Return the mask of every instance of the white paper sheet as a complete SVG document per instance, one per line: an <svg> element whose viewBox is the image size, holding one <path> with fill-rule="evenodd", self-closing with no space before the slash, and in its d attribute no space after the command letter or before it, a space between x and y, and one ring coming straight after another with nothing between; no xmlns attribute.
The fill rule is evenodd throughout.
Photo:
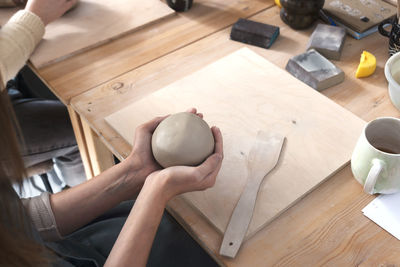
<svg viewBox="0 0 400 267"><path fill-rule="evenodd" d="M397 194L383 195L379 196L370 203L362 210L365 216L373 221L388 232L395 237L400 240L400 193L395 193Z"/></svg>

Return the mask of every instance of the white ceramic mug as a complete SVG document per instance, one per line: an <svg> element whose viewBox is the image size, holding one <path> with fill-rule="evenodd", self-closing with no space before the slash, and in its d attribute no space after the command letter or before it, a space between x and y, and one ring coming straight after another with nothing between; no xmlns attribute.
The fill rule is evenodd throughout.
<svg viewBox="0 0 400 267"><path fill-rule="evenodd" d="M384 70L386 78L388 82L389 95L392 102L396 108L400 110L400 52L397 52L397 53L390 57L388 61L386 62L385 66L385 70Z"/></svg>
<svg viewBox="0 0 400 267"><path fill-rule="evenodd" d="M394 193L400 191L400 118L384 117L373 120L366 125L357 143L352 155L351 162L351 168L354 176L364 187L364 192L371 194L379 193L386 194Z"/></svg>

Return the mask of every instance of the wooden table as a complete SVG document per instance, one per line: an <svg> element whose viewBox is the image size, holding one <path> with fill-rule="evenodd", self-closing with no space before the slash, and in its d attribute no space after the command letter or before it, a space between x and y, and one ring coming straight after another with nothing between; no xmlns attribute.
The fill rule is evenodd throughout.
<svg viewBox="0 0 400 267"><path fill-rule="evenodd" d="M190 12L184 13L178 13L174 16L168 17L131 34L126 35L114 41L76 56L37 70L31 66L47 85L62 102L67 105L84 164L87 177L90 178L105 170L113 164L112 154L102 144L103 135L94 134L93 130L99 133L100 129L90 128L91 122L86 117L81 118L69 104L72 98L103 83L188 45L231 25L240 17L248 17L274 5L272 0L236 0L219 2L214 0L201 0L196 2ZM115 150L106 142L111 151Z"/></svg>
<svg viewBox="0 0 400 267"><path fill-rule="evenodd" d="M113 153L122 160L130 153L130 146L104 121L104 117L128 105L132 102L246 45L229 40L230 27L238 17L249 17L253 20L280 26L281 34L270 50L248 46L278 66L284 68L289 58L305 51L307 41L312 30L294 31L280 20L278 8L270 1L231 1L224 3L211 1L197 1L190 12L182 13L85 53L36 71L69 108L79 137L84 144L91 136L86 137L79 121L83 121L86 129L90 126ZM218 252L222 237L200 214L178 197L169 202L168 209L183 226L210 254L220 265L235 266L313 266L317 265L342 266L400 266L400 242L362 215L361 209L375 197L363 193L362 188L353 177L348 165L243 244L236 258L230 259L219 256ZM321 92L366 121L381 116L400 117L400 112L394 108L390 101L383 72L384 65L387 59L387 39L377 33L358 41L347 36L341 60L333 62L347 74L344 82ZM375 54L378 64L375 74L368 78L356 79L354 75L363 49ZM88 150L85 144L88 159Z"/></svg>

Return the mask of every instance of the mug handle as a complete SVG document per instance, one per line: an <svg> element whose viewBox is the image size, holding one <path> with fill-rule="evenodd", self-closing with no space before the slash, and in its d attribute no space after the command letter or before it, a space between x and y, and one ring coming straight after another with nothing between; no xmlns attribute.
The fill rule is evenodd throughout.
<svg viewBox="0 0 400 267"><path fill-rule="evenodd" d="M385 26L389 24L393 24L392 18L389 18L385 20L380 23L378 27L378 30L381 35L388 37L390 37L390 32L384 29L384 25Z"/></svg>
<svg viewBox="0 0 400 267"><path fill-rule="evenodd" d="M374 188L380 174L385 164L383 161L376 159L375 158L372 162L372 166L369 172L365 182L364 185L364 191L369 194L374 194Z"/></svg>

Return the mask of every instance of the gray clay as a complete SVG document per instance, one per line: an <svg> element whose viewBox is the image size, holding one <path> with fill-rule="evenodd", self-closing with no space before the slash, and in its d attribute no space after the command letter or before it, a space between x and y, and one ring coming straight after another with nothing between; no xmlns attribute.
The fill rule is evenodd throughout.
<svg viewBox="0 0 400 267"><path fill-rule="evenodd" d="M210 128L204 120L194 114L186 112L182 112L170 116L161 122L154 132L152 138L152 149L154 157L159 164L164 168L172 166L184 165L187 166L196 166L203 162L207 157L213 153L214 149L214 138Z"/></svg>

